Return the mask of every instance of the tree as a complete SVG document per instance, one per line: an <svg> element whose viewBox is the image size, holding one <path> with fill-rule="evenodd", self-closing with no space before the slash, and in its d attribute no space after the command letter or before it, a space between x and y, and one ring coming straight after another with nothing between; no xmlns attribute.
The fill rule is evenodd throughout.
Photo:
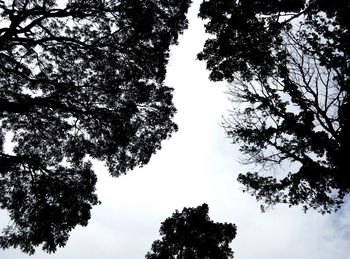
<svg viewBox="0 0 350 259"><path fill-rule="evenodd" d="M229 92L235 107L223 124L229 137L236 143L240 143L240 149L246 156L245 163L253 163L260 166L260 172L250 172L239 175L238 180L245 186L245 190L264 202L263 209L278 203L286 203L291 206L302 204L305 210L311 207L323 213L331 212L340 208L345 195L350 192L350 177L348 173L348 155L350 151L350 92L350 23L346 17L350 10L349 1L341 0L332 1L314 0L282 1L252 0L229 1L229 0L211 1L202 2L199 16L207 20L206 31L214 36L206 41L203 51L198 55L199 59L207 61L207 68L211 71L210 78L215 81L227 80L231 86ZM270 171L280 165L285 165L291 162L296 169L283 176L260 175L263 172Z"/></svg>
<svg viewBox="0 0 350 259"><path fill-rule="evenodd" d="M145 0L127 0L123 1L109 0L70 0L66 1L44 0L15 0L0 2L0 208L8 210L11 222L0 238L0 248L19 247L25 252L32 254L38 245L43 244L42 248L48 252L55 252L56 248L66 244L70 231L77 225L87 226L92 206L99 203L95 192L96 175L91 168L90 158L105 161L112 176L118 176L137 166L145 165L160 146L161 141L169 137L177 128L172 120L175 110L172 101L172 89L164 85L165 69L169 54L169 46L176 43L178 36L187 26L186 13L191 1ZM12 141L15 145L12 153L4 150L4 141L13 133Z"/></svg>
<svg viewBox="0 0 350 259"><path fill-rule="evenodd" d="M167 218L161 225L160 232L162 236L162 240L157 240L153 242L151 252L147 252L146 259L202 259L206 258L211 259L224 259L233 258L233 253L229 245L236 235L236 227L234 224L224 223L216 223L210 220L208 213L209 208L207 204L204 204L195 208L184 208L181 213L176 210L171 217Z"/></svg>

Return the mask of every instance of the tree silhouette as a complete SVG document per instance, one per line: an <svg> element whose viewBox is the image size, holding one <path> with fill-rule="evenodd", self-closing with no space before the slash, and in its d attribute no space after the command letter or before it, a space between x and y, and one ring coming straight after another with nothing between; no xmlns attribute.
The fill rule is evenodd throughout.
<svg viewBox="0 0 350 259"><path fill-rule="evenodd" d="M224 223L216 223L210 220L208 213L209 208L207 204L204 204L195 208L184 208L181 213L177 210L172 216L168 218L161 224L160 233L163 237L162 240L157 240L153 242L151 252L147 252L146 259L205 259L224 259L233 258L233 253L229 245L236 235L236 227L234 224Z"/></svg>
<svg viewBox="0 0 350 259"><path fill-rule="evenodd" d="M349 93L350 73L349 61L350 53L349 21L346 17L350 10L349 1L339 0L333 1L313 0L283 1L251 0L231 1L227 0L202 2L199 16L207 20L206 31L216 36L207 40L203 51L198 55L199 59L207 61L207 68L211 71L210 78L215 81L226 80L231 84L229 92L235 105L231 115L222 123L233 142L241 144L241 151L247 155L245 162L260 165L263 170L271 171L277 165L286 165L292 161L297 169L277 178L273 176L261 175L261 172L250 172L239 175L238 180L245 185L245 190L264 202L263 209L277 203L286 203L291 206L302 204L305 210L311 207L323 213L337 210L343 202L343 198L350 190L350 178L347 167L347 161L350 150L350 97Z"/></svg>
<svg viewBox="0 0 350 259"><path fill-rule="evenodd" d="M127 0L123 1L105 0L72 0L60 2L53 0L15 0L0 2L0 207L7 210L12 221L0 238L0 248L19 247L25 252L32 254L38 245L43 244L42 248L48 252L54 252L58 246L64 246L72 229L78 224L85 226L89 220L91 207L99 203L95 191L96 178L88 159L93 158L105 161L112 176L118 176L137 166L143 166L159 148L162 140L167 138L178 128L171 120L175 112L172 100L172 89L164 85L165 69L169 54L169 46L176 43L178 36L187 26L185 15L190 4L189 0L172 1L162 0ZM15 145L12 153L4 150L4 143L10 132L14 134L12 140Z"/></svg>

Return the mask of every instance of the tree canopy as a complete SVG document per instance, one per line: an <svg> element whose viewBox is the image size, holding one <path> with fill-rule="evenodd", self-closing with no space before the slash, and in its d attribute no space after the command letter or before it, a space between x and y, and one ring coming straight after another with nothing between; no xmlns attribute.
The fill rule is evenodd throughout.
<svg viewBox="0 0 350 259"><path fill-rule="evenodd" d="M96 176L91 167L90 158L105 161L112 176L118 176L137 166L143 166L159 148L162 140L168 138L177 128L172 120L175 110L172 101L172 89L164 85L164 81L170 45L177 42L178 36L187 26L186 13L190 4L189 0L172 1L164 0L69 0L65 1L45 0L14 0L0 2L0 208L8 210L11 222L3 231L0 241L0 248L19 247L25 252L32 254L37 246L42 245L43 250L51 252L66 244L70 232L77 224L85 226L89 220L91 207L99 203L95 191ZM4 145L12 133L14 148L9 152Z"/></svg>
<svg viewBox="0 0 350 259"><path fill-rule="evenodd" d="M161 224L160 233L162 235L162 239L153 242L151 251L146 254L146 259L201 259L205 258L210 259L224 259L233 258L233 252L229 245L236 235L236 225L229 223L216 223L210 220L208 213L209 209L208 204L204 204L195 208L184 208L181 213L177 210L172 216L168 218Z"/></svg>
<svg viewBox="0 0 350 259"><path fill-rule="evenodd" d="M347 160L350 152L350 97L349 93L350 77L350 23L346 16L350 13L349 3L345 0L324 1L320 0L241 0L237 1L225 0L209 0L202 3L199 16L206 20L206 31L214 36L205 42L204 50L198 55L199 59L207 61L207 68L211 71L210 79L216 81L226 80L230 85L229 93L234 104L231 114L225 119L223 126L234 143L239 143L242 151L246 156L245 162L261 166L261 170L239 175L238 180L245 186L245 190L264 202L263 208L278 203L286 203L292 206L302 204L305 210L311 207L323 213L337 210L343 202L344 197L350 190L350 179ZM271 175L272 170L281 165L288 165L292 163L294 168L285 174Z"/></svg>

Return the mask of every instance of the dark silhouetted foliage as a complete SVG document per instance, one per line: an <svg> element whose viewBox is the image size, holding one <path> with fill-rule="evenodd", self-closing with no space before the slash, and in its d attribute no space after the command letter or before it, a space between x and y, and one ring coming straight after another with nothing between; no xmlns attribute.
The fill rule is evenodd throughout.
<svg viewBox="0 0 350 259"><path fill-rule="evenodd" d="M326 1L322 0L241 0L237 1L225 0L209 0L202 3L199 16L207 20L206 31L214 36L206 41L203 51L198 55L199 59L207 61L207 68L211 71L210 78L215 81L226 80L230 83L230 94L235 107L223 124L234 143L240 143L242 152L248 156L245 162L261 165L263 170L271 170L278 165L287 165L292 161L295 167L288 174L276 177L263 175L259 172L241 174L238 180L245 185L244 189L269 206L279 203L294 205L302 204L305 210L311 207L323 213L337 210L343 202L344 197L350 190L350 178L348 166L348 160L350 152L350 97L349 93L350 77L350 20L346 17L350 12L349 0Z"/></svg>
<svg viewBox="0 0 350 259"><path fill-rule="evenodd" d="M224 223L216 223L210 220L208 213L209 208L207 204L204 204L195 208L184 208L182 212L176 211L172 216L168 218L161 224L160 233L163 239L153 242L151 252L147 252L146 259L205 259L224 259L233 258L233 252L229 245L236 236L236 227L234 224Z"/></svg>
<svg viewBox="0 0 350 259"><path fill-rule="evenodd" d="M175 110L172 101L172 89L164 85L165 71L169 53L169 46L176 43L178 36L187 26L186 13L190 4L189 0L170 1L166 0L69 0L65 1L45 0L15 0L0 2L0 208L8 210L11 222L0 238L0 248L19 247L25 252L32 254L41 243L45 251L54 252L58 246L64 246L72 229L77 225L87 225L92 205L99 203L95 191L96 177L90 166L89 158L105 161L111 175L118 176L137 166L143 166L160 147L160 142L177 129L172 120ZM3 147L7 133L13 133L14 152L5 152Z"/></svg>

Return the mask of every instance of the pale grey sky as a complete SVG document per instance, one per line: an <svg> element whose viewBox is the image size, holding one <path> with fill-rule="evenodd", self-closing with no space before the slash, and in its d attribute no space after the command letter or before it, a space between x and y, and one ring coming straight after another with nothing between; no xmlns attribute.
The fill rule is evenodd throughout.
<svg viewBox="0 0 350 259"><path fill-rule="evenodd" d="M179 131L170 139L163 142L162 149L155 155L147 166L130 172L126 176L111 178L101 163L95 163L95 168L98 172L98 194L102 204L93 208L91 220L86 228L78 227L72 231L66 247L58 249L57 253L49 255L38 250L33 257L14 249L0 250L0 259L73 259L77 258L92 259L142 259L150 249L152 242L157 239L160 224L177 209L181 210L185 206L197 206L205 202L209 205L209 215L214 221L235 223L238 228L237 238L231 243L237 259L348 259L350 254L350 205L346 204L342 210L332 215L323 216L312 211L304 214L300 208L290 208L281 205L266 213L262 214L255 199L241 192L240 187L236 180L238 173L251 169L242 166L237 162L240 156L238 148L230 144L219 124L222 117L230 107L224 92L225 83L215 84L208 81L208 73L205 69L205 64L196 60L196 55L201 49L206 37L202 22L197 17L200 0L196 0L189 12L190 26L180 38L179 45L172 48L168 69L167 84L174 88L174 101L178 111L175 119L179 126ZM5 226L8 222L3 211L0 215L0 227Z"/></svg>

